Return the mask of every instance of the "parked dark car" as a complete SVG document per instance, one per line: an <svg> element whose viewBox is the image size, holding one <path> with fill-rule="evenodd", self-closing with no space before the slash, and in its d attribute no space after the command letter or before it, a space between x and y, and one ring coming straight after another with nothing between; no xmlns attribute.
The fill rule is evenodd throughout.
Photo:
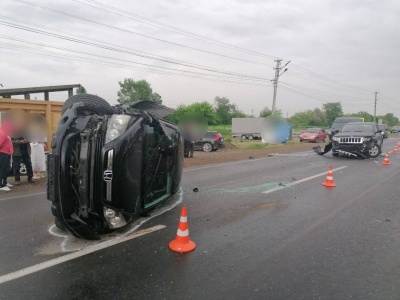
<svg viewBox="0 0 400 300"><path fill-rule="evenodd" d="M170 113L170 109L148 101L139 101L132 105L119 105L111 107L103 98L87 94L79 94L66 100L57 130L52 140L52 154L48 154L48 182L47 195L52 204L51 209L58 227L68 230L75 236L87 239L100 239L99 234L123 227L137 216L144 213L166 200L179 189L181 180L183 163L183 141L177 126L161 119Z"/></svg>
<svg viewBox="0 0 400 300"><path fill-rule="evenodd" d="M390 132L392 133L396 133L400 132L400 126L393 126Z"/></svg>
<svg viewBox="0 0 400 300"><path fill-rule="evenodd" d="M196 151L197 150L201 150L205 152L217 151L219 148L223 148L225 147L224 140L223 136L219 133L214 131L207 131L203 137L199 140L196 141L194 146Z"/></svg>
<svg viewBox="0 0 400 300"><path fill-rule="evenodd" d="M372 122L352 122L345 125L340 133L335 134L332 138L332 156L338 156L341 154L352 156L366 158L375 158L380 155L383 141L383 137L382 133L378 128L376 123Z"/></svg>

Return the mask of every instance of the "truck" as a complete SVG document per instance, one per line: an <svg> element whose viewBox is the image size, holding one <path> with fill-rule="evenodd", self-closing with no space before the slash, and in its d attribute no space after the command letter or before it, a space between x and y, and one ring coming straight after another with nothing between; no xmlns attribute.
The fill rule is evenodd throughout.
<svg viewBox="0 0 400 300"><path fill-rule="evenodd" d="M257 140L261 139L261 131L265 118L232 118L232 136L233 138L237 137L242 139L243 140L249 139L250 140Z"/></svg>

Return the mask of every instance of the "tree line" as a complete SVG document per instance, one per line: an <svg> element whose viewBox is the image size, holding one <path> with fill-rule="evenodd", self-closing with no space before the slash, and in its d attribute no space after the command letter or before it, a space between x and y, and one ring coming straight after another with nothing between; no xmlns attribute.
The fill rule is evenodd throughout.
<svg viewBox="0 0 400 300"><path fill-rule="evenodd" d="M200 117L210 125L230 125L233 118L255 117L253 115L249 115L240 110L236 104L231 102L227 97L216 96L212 105L206 101L198 102L188 105L182 104L177 107L172 115L168 116L168 120L178 124L188 117ZM330 102L322 105L322 108L311 109L295 113L295 114L286 120L294 127L330 127L336 117L363 117L365 122L373 122L374 116L365 111L360 111L356 113L348 114L344 114L341 102ZM139 100L147 100L162 104L162 99L161 95L153 91L151 85L145 80L135 81L130 78L126 78L122 81L119 81L120 90L118 92L118 102L121 104L128 104L133 103ZM392 126L399 124L399 119L392 113L388 113L384 115L377 116L376 120L382 119L383 123ZM260 111L257 117L267 117L273 113L267 106ZM82 86L75 91L78 93L86 93L86 89ZM276 113L282 117L282 111L277 109Z"/></svg>

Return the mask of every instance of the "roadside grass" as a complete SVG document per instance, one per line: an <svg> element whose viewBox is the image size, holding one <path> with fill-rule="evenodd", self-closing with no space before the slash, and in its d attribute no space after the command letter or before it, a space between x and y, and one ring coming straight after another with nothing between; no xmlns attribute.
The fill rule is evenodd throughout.
<svg viewBox="0 0 400 300"><path fill-rule="evenodd" d="M216 131L222 134L223 135L225 139L230 138L231 138L231 130L232 126L230 125L209 125L208 128L209 131Z"/></svg>

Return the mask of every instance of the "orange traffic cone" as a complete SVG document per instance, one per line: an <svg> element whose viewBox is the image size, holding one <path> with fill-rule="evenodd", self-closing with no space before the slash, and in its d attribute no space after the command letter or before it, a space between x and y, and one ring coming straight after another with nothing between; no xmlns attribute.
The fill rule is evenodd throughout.
<svg viewBox="0 0 400 300"><path fill-rule="evenodd" d="M397 154L400 152L398 151L398 147L396 144L394 147L393 154Z"/></svg>
<svg viewBox="0 0 400 300"><path fill-rule="evenodd" d="M329 166L329 169L327 177L325 182L324 182L321 184L327 187L336 187L336 185L333 181L333 175L332 166Z"/></svg>
<svg viewBox="0 0 400 300"><path fill-rule="evenodd" d="M189 235L189 231L187 219L187 208L183 205L179 223L176 238L169 243L169 247L172 251L179 252L189 252L194 250L196 246L196 244L192 241L190 239Z"/></svg>
<svg viewBox="0 0 400 300"><path fill-rule="evenodd" d="M390 165L389 156L387 151L384 159L384 160L382 164L385 165Z"/></svg>

